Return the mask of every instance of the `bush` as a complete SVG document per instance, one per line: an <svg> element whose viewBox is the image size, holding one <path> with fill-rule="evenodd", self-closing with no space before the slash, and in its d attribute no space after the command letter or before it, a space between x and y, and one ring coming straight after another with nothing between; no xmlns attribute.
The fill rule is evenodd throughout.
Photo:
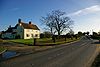
<svg viewBox="0 0 100 67"><path fill-rule="evenodd" d="M2 35L0 33L0 38L2 38Z"/></svg>
<svg viewBox="0 0 100 67"><path fill-rule="evenodd" d="M20 35L16 35L15 38L16 39L20 39L21 38Z"/></svg>
<svg viewBox="0 0 100 67"><path fill-rule="evenodd" d="M100 41L100 36L95 35L91 35L91 38L95 39L99 39Z"/></svg>
<svg viewBox="0 0 100 67"><path fill-rule="evenodd" d="M52 36L52 34L48 33L41 33L40 36L40 38L51 38Z"/></svg>

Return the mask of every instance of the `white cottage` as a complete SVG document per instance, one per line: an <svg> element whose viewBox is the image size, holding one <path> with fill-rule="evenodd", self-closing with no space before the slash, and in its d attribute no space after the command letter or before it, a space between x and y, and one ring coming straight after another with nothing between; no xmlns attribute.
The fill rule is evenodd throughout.
<svg viewBox="0 0 100 67"><path fill-rule="evenodd" d="M8 31L7 29L4 33L3 31L2 38L3 38L16 39L14 38L25 39L38 38L40 38L40 30L36 25L32 24L31 20L29 23L25 23L20 20L22 19L19 19L17 25L16 23L15 27L13 27L9 26Z"/></svg>

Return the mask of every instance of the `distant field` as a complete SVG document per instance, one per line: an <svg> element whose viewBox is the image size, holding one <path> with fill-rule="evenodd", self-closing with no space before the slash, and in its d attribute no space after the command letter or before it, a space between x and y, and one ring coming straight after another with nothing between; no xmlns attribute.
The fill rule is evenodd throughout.
<svg viewBox="0 0 100 67"><path fill-rule="evenodd" d="M72 39L66 39L66 42L64 38L60 39L56 39L56 42L54 43L52 40L52 38L42 38L40 39L35 40L37 41L37 44L41 45L52 44L61 44L73 41L77 40L79 40L74 38ZM13 40L9 40L7 41L13 42L25 44L30 44L28 45L33 44L34 40L32 39L15 39Z"/></svg>

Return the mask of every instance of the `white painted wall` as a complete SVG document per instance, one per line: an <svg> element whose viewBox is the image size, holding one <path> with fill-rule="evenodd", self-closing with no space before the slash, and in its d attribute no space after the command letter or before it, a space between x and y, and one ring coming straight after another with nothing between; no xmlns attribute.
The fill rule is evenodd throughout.
<svg viewBox="0 0 100 67"><path fill-rule="evenodd" d="M40 38L40 30L27 29L24 29L24 39L36 38ZM32 36L33 34L33 38ZM27 36L28 35L30 36ZM37 36L36 37L36 35L37 35Z"/></svg>

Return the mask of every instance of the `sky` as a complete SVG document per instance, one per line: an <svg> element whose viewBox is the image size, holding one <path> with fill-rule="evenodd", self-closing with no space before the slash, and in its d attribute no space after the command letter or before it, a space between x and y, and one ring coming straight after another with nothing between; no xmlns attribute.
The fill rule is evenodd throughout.
<svg viewBox="0 0 100 67"><path fill-rule="evenodd" d="M32 23L37 25L40 29L42 33L44 31L43 27L44 27L41 21L40 20L42 16L46 16L47 13L49 13L54 10L60 10L66 12L66 16L70 17L74 22L73 29L76 34L79 31L85 32L89 31L90 32L94 31L96 32L100 31L100 0L0 0L0 31L6 30L7 29L9 25L14 26L18 23L19 22L17 22L19 18L23 20L21 21L28 23L30 21L32 21Z"/></svg>

